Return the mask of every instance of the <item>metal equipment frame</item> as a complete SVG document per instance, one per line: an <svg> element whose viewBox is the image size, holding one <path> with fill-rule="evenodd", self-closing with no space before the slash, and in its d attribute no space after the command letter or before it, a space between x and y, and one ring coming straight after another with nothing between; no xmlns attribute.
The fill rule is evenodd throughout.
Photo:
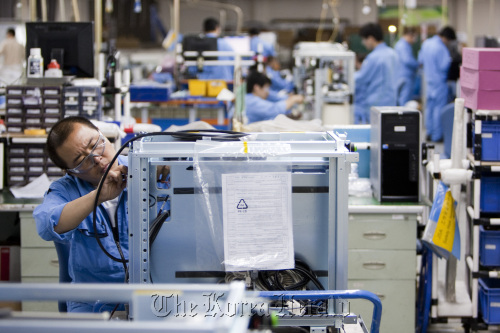
<svg viewBox="0 0 500 333"><path fill-rule="evenodd" d="M301 91L301 82L306 75L307 67L315 67L314 72L314 118L322 119L322 110L324 103L338 103L347 102L352 105L355 88L354 71L355 73L355 52L347 50L339 44L335 44L323 42L318 43L308 42L298 43L298 48L292 53L295 60L294 78L296 86L299 86L299 93L307 94L307 91ZM323 90L323 86L327 81L327 73L325 65L336 61L342 61L344 66L343 69L346 75L346 80L349 90L339 95L332 97L325 96Z"/></svg>
<svg viewBox="0 0 500 333"><path fill-rule="evenodd" d="M180 177L186 177L185 170L192 168L195 151L195 142L176 141L170 136L161 137L156 136L134 142L129 152L128 193L129 227L129 278L131 283L151 283L152 258L150 253L149 232L150 223L157 217L157 208L155 204L151 205L151 197L155 198L168 195L171 199L172 212L171 216L173 220L179 212L179 181ZM245 144L249 148L263 142L289 144L290 150L286 155L279 155L281 159L296 166L316 164L328 171L321 177L327 177L328 190L326 207L320 207L327 219L327 235L323 235L328 242L324 252L327 270L327 281L325 288L331 290L347 290L347 281L348 183L348 177L351 162L357 162L359 154L350 152L345 147L345 137L338 136L332 132L319 132L317 133L256 133L252 135L254 141L241 142L241 150ZM169 165L173 187L166 189L157 188L155 167L160 165ZM173 248L162 248L162 260L167 254L176 255ZM300 179L300 185L309 179L307 175ZM158 238L155 243L166 243L162 239ZM163 260L156 266L167 266ZM167 279L167 284L177 280ZM210 158L221 158L217 154ZM292 183L295 176L292 171ZM194 207L182 207L189 210ZM296 177L303 177L302 173Z"/></svg>

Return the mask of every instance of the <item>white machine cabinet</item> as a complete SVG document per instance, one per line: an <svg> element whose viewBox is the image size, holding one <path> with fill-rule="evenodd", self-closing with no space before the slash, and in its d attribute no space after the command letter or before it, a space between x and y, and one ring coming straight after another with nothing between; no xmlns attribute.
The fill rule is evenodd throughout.
<svg viewBox="0 0 500 333"><path fill-rule="evenodd" d="M129 152L128 198L129 220L129 271L131 283L170 283L174 282L211 283L224 276L224 268L219 264L200 263L199 245L207 241L210 236L199 232L204 218L197 213L199 186L194 179L193 165L197 143L178 140L169 136L156 136L134 142ZM346 150L344 139L330 132L319 133L254 133L249 140L234 141L229 147L226 142L214 143L215 153L207 152L199 158L229 168L240 159L227 157L231 150L238 152L251 151L259 146L276 147L288 147L276 156L266 155L245 159L249 170L260 170L267 165L280 165L292 174L292 201L293 233L295 257L301 257L315 270L326 289L334 290L347 289L347 192L350 163L358 161L358 154ZM170 218L163 225L150 250L149 226L157 215L157 198L168 196L170 207ZM169 165L171 188L159 189L156 182L156 169L158 165ZM206 184L215 195L220 190L212 184Z"/></svg>
<svg viewBox="0 0 500 333"><path fill-rule="evenodd" d="M305 95L305 102L312 110L312 116L305 112L304 117L309 118L321 119L325 125L352 124L353 120L351 111L355 87L354 75L355 69L355 53L345 48L342 44L323 42L302 42L297 44L293 53L295 61L294 74L294 81L299 93Z"/></svg>

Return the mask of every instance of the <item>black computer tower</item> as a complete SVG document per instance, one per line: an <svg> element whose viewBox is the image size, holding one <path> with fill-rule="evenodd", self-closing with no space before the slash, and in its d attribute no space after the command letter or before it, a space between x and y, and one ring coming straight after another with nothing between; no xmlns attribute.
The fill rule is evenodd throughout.
<svg viewBox="0 0 500 333"><path fill-rule="evenodd" d="M405 107L372 107L370 117L371 121L370 172L371 185L375 198L380 201L403 202L420 202L420 175L421 153L420 145L421 125L421 115L418 110Z"/></svg>

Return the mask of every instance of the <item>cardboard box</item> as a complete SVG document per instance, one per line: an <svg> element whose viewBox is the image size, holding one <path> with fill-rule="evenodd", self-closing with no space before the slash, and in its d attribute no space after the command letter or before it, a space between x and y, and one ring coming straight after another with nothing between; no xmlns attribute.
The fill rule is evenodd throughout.
<svg viewBox="0 0 500 333"><path fill-rule="evenodd" d="M462 55L462 66L466 68L478 70L500 70L500 48L463 48Z"/></svg>
<svg viewBox="0 0 500 333"><path fill-rule="evenodd" d="M462 66L460 69L460 82L461 86L472 89L487 90L500 90L500 71L486 70L479 70L469 69Z"/></svg>
<svg viewBox="0 0 500 333"><path fill-rule="evenodd" d="M21 281L20 266L20 246L0 246L0 281L8 281L19 282Z"/></svg>
<svg viewBox="0 0 500 333"><path fill-rule="evenodd" d="M491 110L500 110L500 90L482 90L464 87L465 86L461 86L461 97L464 98L466 107L476 110L478 109Z"/></svg>

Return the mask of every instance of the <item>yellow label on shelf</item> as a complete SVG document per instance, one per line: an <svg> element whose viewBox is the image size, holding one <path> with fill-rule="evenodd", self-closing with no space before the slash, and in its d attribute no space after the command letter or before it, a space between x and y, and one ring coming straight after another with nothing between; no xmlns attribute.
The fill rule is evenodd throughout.
<svg viewBox="0 0 500 333"><path fill-rule="evenodd" d="M436 227L433 238L433 243L438 246L450 252L451 254L453 247L455 232L455 217L454 200L452 196L451 191L448 190L445 195L445 198L443 204Z"/></svg>

